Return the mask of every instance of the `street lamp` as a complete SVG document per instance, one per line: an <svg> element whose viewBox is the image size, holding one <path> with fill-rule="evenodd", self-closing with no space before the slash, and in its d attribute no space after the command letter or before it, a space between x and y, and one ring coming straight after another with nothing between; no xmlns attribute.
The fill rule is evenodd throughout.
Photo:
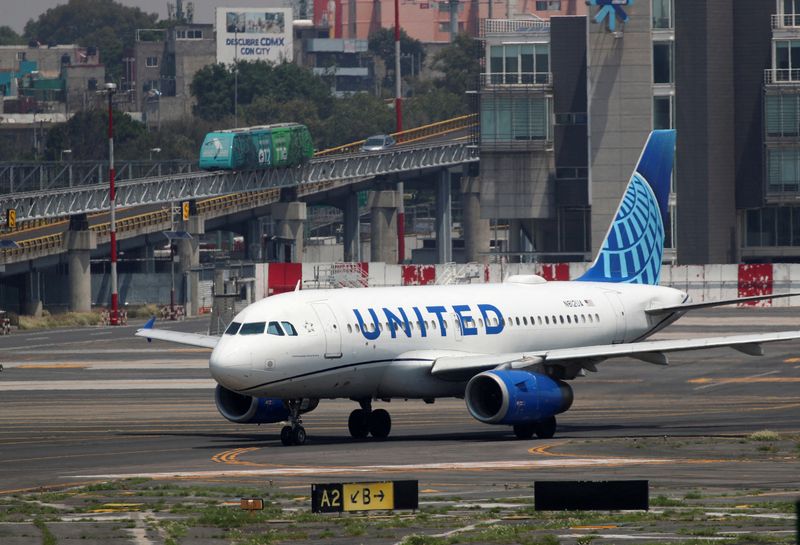
<svg viewBox="0 0 800 545"><path fill-rule="evenodd" d="M149 151L150 155L149 156L149 160L152 161L153 157L153 153L159 154L162 151L160 147L154 147L156 148L151 148Z"/></svg>
<svg viewBox="0 0 800 545"><path fill-rule="evenodd" d="M108 102L108 128L109 150L109 192L110 214L110 254L111 266L110 270L111 276L111 311L109 321L109 325L119 325L118 293L117 276L117 247L116 238L115 197L115 179L114 156L113 123L113 95L116 93L117 87L115 83L106 83L102 92L107 96Z"/></svg>
<svg viewBox="0 0 800 545"><path fill-rule="evenodd" d="M63 162L63 155L65 154L70 155L72 154L72 150L70 149L64 149L60 151L60 162Z"/></svg>

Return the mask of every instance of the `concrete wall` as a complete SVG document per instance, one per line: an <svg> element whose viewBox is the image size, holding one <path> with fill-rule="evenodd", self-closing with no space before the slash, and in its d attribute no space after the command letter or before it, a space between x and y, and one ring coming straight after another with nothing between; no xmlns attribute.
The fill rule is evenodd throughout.
<svg viewBox="0 0 800 545"><path fill-rule="evenodd" d="M630 20L623 24L618 20L617 36L608 31L606 24L589 24L587 45L589 121L589 145L591 221L591 238L592 248L595 254L602 244L607 230L612 221L623 193L652 126L652 48L650 12L651 2L637 2L625 8ZM594 16L596 8L589 15Z"/></svg>

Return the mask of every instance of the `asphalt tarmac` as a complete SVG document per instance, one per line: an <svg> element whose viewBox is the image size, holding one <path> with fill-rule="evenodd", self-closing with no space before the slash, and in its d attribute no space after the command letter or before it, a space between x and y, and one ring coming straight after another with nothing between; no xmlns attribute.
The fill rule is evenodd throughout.
<svg viewBox="0 0 800 545"><path fill-rule="evenodd" d="M764 357L750 357L728 348L671 355L671 365L663 367L624 358L601 363L598 373L574 380L575 403L570 411L558 417L558 432L552 440L517 441L509 428L488 426L471 419L462 400L376 402L393 416L392 434L387 441L353 441L346 430L348 413L357 406L348 400L325 400L303 419L309 436L306 446L282 447L278 434L280 425L247 426L228 423L218 413L213 402L213 382L207 370L208 351L133 338L136 326L16 332L0 341L0 495L129 477L220 482L271 482L286 489L307 488L309 483L348 480L419 479L420 489L444 496L501 498L513 487L539 479L648 479L654 489L685 491L768 490L777 497L800 495L800 388L800 341L766 345ZM793 309L743 309L700 311L672 326L659 338L672 338L800 329L800 313ZM768 450L748 436L765 428L796 439ZM158 326L205 333L208 319L196 319Z"/></svg>

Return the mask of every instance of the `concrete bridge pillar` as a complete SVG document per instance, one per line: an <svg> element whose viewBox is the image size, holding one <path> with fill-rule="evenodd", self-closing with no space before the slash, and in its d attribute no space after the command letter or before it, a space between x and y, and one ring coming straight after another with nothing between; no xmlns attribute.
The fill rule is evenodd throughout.
<svg viewBox="0 0 800 545"><path fill-rule="evenodd" d="M265 259L263 245L263 235L262 222L261 218L255 218L246 222L244 231L245 253L245 258L255 262L263 262Z"/></svg>
<svg viewBox="0 0 800 545"><path fill-rule="evenodd" d="M177 240L178 272L183 280L184 289L185 311L187 316L196 316L199 306L199 272L195 270L199 265L199 236L204 234L204 220L200 217L191 217L183 222L182 229L190 234L193 238Z"/></svg>
<svg viewBox="0 0 800 545"><path fill-rule="evenodd" d="M33 270L25 275L24 284L22 292L23 297L21 303L21 310L23 314L36 317L40 317L42 313L42 285L41 272Z"/></svg>
<svg viewBox="0 0 800 545"><path fill-rule="evenodd" d="M397 192L392 190L371 191L368 196L368 205L371 210L371 222L370 261L397 264Z"/></svg>
<svg viewBox="0 0 800 545"><path fill-rule="evenodd" d="M296 201L292 202L282 202L272 205L272 216L276 224L276 254L278 262L301 262L303 257L304 241L304 225L307 218L307 210L306 203Z"/></svg>
<svg viewBox="0 0 800 545"><path fill-rule="evenodd" d="M452 252L452 207L451 184L451 178L449 170L445 169L441 171L437 184L436 211L436 233L437 259L438 263L447 263L453 261Z"/></svg>
<svg viewBox="0 0 800 545"><path fill-rule="evenodd" d="M464 176L461 181L462 209L462 230L465 248L465 262L471 262L488 263L491 233L489 220L480 218L480 178Z"/></svg>
<svg viewBox="0 0 800 545"><path fill-rule="evenodd" d="M91 251L97 248L96 233L89 230L82 230L78 231L68 230L65 234L65 245L67 252L69 283L69 290L70 312L89 312L91 308L91 286L90 257Z"/></svg>
<svg viewBox="0 0 800 545"><path fill-rule="evenodd" d="M360 253L360 235L358 197L357 193L354 192L347 195L343 208L344 216L343 236L344 258L344 262L355 262L361 260Z"/></svg>

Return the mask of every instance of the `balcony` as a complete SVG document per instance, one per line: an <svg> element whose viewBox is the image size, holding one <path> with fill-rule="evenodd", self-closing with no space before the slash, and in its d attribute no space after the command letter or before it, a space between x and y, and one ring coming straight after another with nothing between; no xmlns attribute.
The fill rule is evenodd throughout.
<svg viewBox="0 0 800 545"><path fill-rule="evenodd" d="M504 72L502 73L484 73L480 74L480 85L482 89L490 87L521 88L526 88L535 87L544 88L552 86L552 73L548 72Z"/></svg>
<svg viewBox="0 0 800 545"><path fill-rule="evenodd" d="M800 84L800 69L774 69L765 69L764 74L764 85L796 85Z"/></svg>
<svg viewBox="0 0 800 545"><path fill-rule="evenodd" d="M488 19L482 20L481 29L481 37L485 37L489 35L506 34L549 34L550 30L550 22L537 17L529 19Z"/></svg>
<svg viewBox="0 0 800 545"><path fill-rule="evenodd" d="M800 13L796 14L774 14L771 16L772 30L791 29L795 29L800 30Z"/></svg>

